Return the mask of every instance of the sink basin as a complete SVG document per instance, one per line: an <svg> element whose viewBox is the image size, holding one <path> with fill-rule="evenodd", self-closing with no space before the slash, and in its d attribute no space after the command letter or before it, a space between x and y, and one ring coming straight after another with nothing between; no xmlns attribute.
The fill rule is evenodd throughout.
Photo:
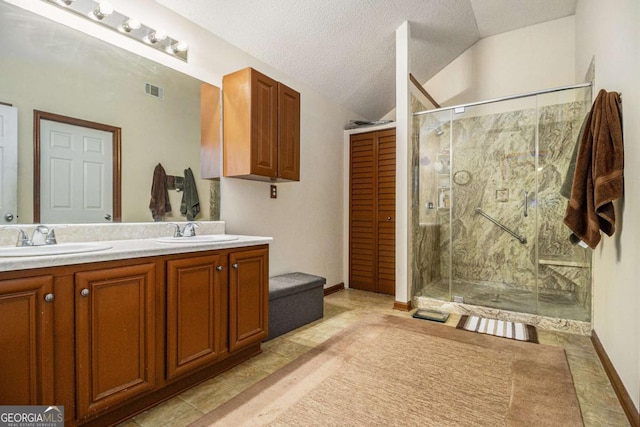
<svg viewBox="0 0 640 427"><path fill-rule="evenodd" d="M231 241L240 239L238 236L222 234L215 234L213 235L199 235L187 237L171 237L161 238L157 239L158 242L167 243L211 243Z"/></svg>
<svg viewBox="0 0 640 427"><path fill-rule="evenodd" d="M51 245L36 246L8 247L0 247L0 257L20 257L43 256L50 256L67 254L82 253L100 251L112 248L112 246L107 244L96 242L91 242L89 243L83 242L77 243L66 243Z"/></svg>

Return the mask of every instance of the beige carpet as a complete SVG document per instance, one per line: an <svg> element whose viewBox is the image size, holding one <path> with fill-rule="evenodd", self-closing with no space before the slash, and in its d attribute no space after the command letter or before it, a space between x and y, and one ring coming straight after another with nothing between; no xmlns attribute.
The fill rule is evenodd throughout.
<svg viewBox="0 0 640 427"><path fill-rule="evenodd" d="M374 314L347 329L198 420L191 426L395 426L583 426L582 419L572 379L563 349L487 336L421 320Z"/></svg>

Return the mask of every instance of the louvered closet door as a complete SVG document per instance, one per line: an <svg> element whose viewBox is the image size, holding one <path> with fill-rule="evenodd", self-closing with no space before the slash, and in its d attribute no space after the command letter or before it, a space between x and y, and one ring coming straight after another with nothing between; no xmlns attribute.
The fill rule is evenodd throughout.
<svg viewBox="0 0 640 427"><path fill-rule="evenodd" d="M395 129L351 136L350 162L350 287L363 290L391 294L395 294Z"/></svg>
<svg viewBox="0 0 640 427"><path fill-rule="evenodd" d="M378 132L377 177L377 292L395 295L395 203L396 145L395 130Z"/></svg>
<svg viewBox="0 0 640 427"><path fill-rule="evenodd" d="M356 289L375 291L375 249L376 245L375 232L375 201L376 197L375 190L375 135L369 134L354 135L351 137L350 158L350 273L349 286Z"/></svg>

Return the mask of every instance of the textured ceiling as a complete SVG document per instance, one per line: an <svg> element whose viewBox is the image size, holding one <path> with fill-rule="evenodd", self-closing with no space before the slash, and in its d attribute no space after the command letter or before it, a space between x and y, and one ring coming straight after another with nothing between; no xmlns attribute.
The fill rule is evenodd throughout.
<svg viewBox="0 0 640 427"><path fill-rule="evenodd" d="M412 49L412 73L421 81L425 82L481 38L574 14L577 0L319 0L312 1L294 0L260 1L256 0L155 0L267 64L312 87L329 98L370 120L378 119L395 107L395 30L405 21L410 21L414 41Z"/></svg>

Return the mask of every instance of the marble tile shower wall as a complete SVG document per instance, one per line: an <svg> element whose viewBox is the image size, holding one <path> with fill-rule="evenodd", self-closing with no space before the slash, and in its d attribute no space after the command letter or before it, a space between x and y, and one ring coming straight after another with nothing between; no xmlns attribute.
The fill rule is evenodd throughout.
<svg viewBox="0 0 640 427"><path fill-rule="evenodd" d="M413 160L419 164L418 202L414 204L414 216L417 220L414 229L414 289L418 290L438 280L448 280L450 259L454 260L451 269L454 281L482 284L497 289L535 290L537 269L540 295L571 294L585 307L590 307L590 252L571 244L568 239L568 230L562 223L566 201L559 193L583 119L590 104L585 102L573 102L538 108L538 129L536 129L536 108L496 114L488 114L454 120L451 129L444 125L442 135L415 128L413 133L422 135ZM453 172L469 171L470 181L463 185L453 182L447 195L450 202L443 207L440 193L448 186L446 178L436 172L434 162L448 157L450 136L453 131ZM474 211L477 207L527 239L527 243L522 244ZM536 131L539 139L539 152L536 160ZM524 201L524 191L528 191L528 205ZM417 119L415 126L419 127L421 122ZM427 208L430 201L434 209Z"/></svg>

